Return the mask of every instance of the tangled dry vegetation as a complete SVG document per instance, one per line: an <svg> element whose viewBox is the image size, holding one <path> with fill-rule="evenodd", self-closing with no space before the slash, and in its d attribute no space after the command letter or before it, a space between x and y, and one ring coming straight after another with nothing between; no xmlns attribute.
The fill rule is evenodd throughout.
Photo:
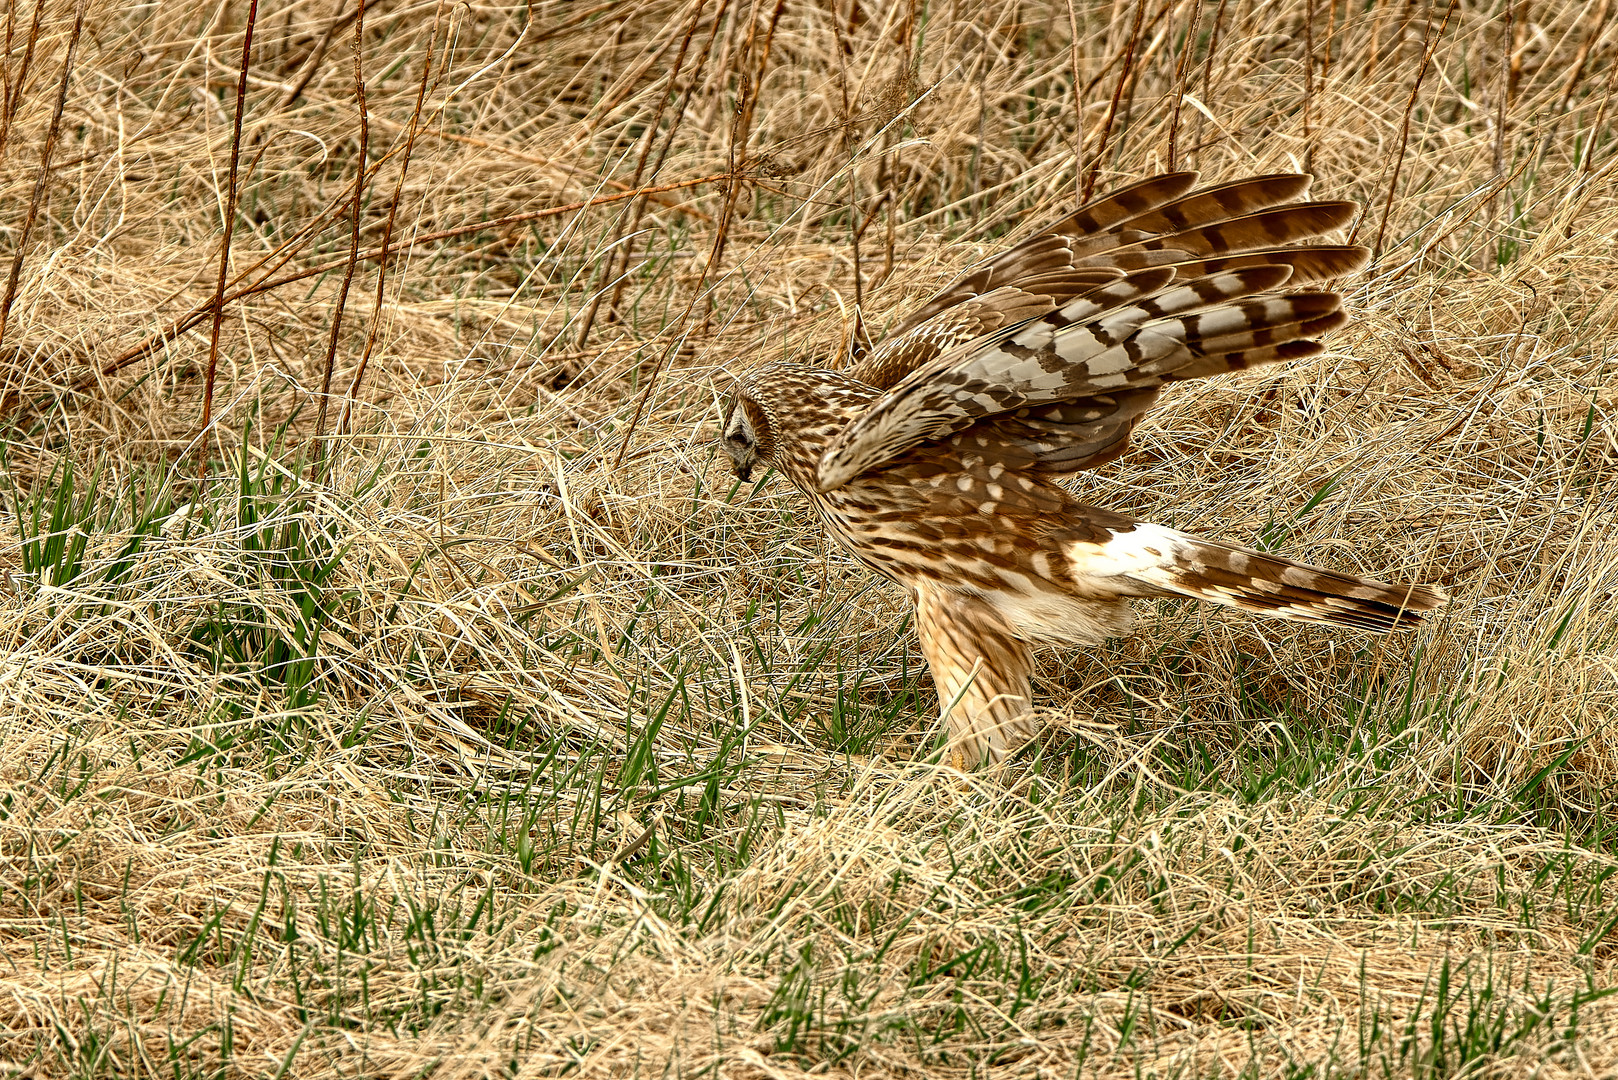
<svg viewBox="0 0 1618 1080"><path fill-rule="evenodd" d="M0 148L8 287L0 339L5 433L0 769L0 1076L1586 1076L1618 1076L1618 757L1614 525L1618 19L1609 0L1267 0L989 1L540 0L513 8L426 0L261 0L243 77L248 5L13 2L7 10ZM725 372L770 356L837 349L857 302L874 326L1091 188L1187 165L1212 178L1309 168L1319 194L1365 205L1354 234L1379 252L1329 353L1264 377L1181 387L1153 417L1129 457L1080 484L1102 504L1359 571L1444 583L1456 599L1429 629L1395 641L1260 622L1188 606L1144 605L1137 636L1089 653L1049 652L1040 675L1051 734L1003 776L941 776L926 682L901 600L825 544L780 482L737 488L710 447Z"/></svg>

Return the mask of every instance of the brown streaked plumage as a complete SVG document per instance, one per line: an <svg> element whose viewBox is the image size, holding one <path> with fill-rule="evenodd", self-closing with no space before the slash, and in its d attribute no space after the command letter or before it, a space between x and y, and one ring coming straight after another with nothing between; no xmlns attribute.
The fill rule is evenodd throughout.
<svg viewBox="0 0 1618 1080"><path fill-rule="evenodd" d="M760 460L780 470L806 497L830 533L867 566L908 588L923 651L934 676L955 763L998 762L1035 733L1029 705L1032 642L1094 643L1128 629L1130 597L1188 596L1275 617L1383 632L1411 628L1446 599L1436 586L1396 585L1346 575L1135 520L1079 502L1053 480L1115 459L1165 383L1255 367L1321 351L1315 338L1345 322L1337 294L1301 287L1357 271L1368 257L1363 247L1300 243L1342 227L1356 210L1349 202L1301 202L1310 178L1293 174L1256 177L1193 191L1194 173L1154 177L1102 197L949 284L843 372L773 363L740 378L722 429L723 444L743 480Z"/></svg>

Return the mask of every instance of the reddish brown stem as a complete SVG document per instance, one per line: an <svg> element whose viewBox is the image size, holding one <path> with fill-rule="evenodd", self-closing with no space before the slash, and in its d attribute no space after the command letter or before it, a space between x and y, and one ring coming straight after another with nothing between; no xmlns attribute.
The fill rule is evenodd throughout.
<svg viewBox="0 0 1618 1080"><path fill-rule="evenodd" d="M353 49L355 97L358 122L358 163L353 197L349 253L332 318L317 412L314 455L310 476L323 481L325 474L324 438L331 386L346 303L358 263L360 251L360 234L364 205L364 194L368 178L369 127L363 61L365 0L357 0Z"/></svg>
<svg viewBox="0 0 1618 1080"><path fill-rule="evenodd" d="M0 340L4 339L10 311L14 302L29 240L50 181L52 158L54 153L83 25L87 0L79 0L76 8L75 21L67 47L56 99L29 207L13 258L3 299L0 303Z"/></svg>
<svg viewBox="0 0 1618 1080"><path fill-rule="evenodd" d="M689 320L710 276L717 272L723 253L729 223L732 218L742 179L742 167L745 163L745 148L757 100L757 92L766 71L775 31L787 0L777 0L754 72L743 66L742 84L739 88L738 115L733 123L726 197L710 257L703 268L690 302L682 318L682 322ZM678 345L677 339L659 355L648 375L613 461L614 470L621 465L663 366ZM748 41L743 51L744 65L750 60L757 24L750 25Z"/></svg>
<svg viewBox="0 0 1618 1080"><path fill-rule="evenodd" d="M1314 147L1312 125L1315 40L1314 42L1314 0L1305 0L1304 10L1305 32L1304 73L1304 84L1302 110L1302 121L1304 145L1303 172L1312 173L1312 160Z"/></svg>
<svg viewBox="0 0 1618 1080"><path fill-rule="evenodd" d="M1184 104L1187 73L1191 56L1195 50L1197 34L1199 29L1202 6L1200 0L1192 6L1191 18L1176 66L1174 103L1172 111L1168 141L1167 168L1171 173L1177 169L1177 145L1181 116Z"/></svg>
<svg viewBox="0 0 1618 1080"><path fill-rule="evenodd" d="M1437 32L1426 41L1422 59L1404 113L1401 140L1389 180L1387 192L1373 249L1372 263L1380 258L1385 233L1408 145L1413 112L1419 96L1419 92L1437 48L1458 5L1459 0L1451 0L1444 19ZM1354 239L1351 233L1350 242Z"/></svg>
<svg viewBox="0 0 1618 1080"><path fill-rule="evenodd" d="M1141 35L1147 0L1137 0L1135 16L1118 78L1106 113L1100 129L1096 151L1082 184L1079 201L1083 203L1088 201L1093 193L1122 96L1131 79L1134 57Z"/></svg>
<svg viewBox="0 0 1618 1080"><path fill-rule="evenodd" d="M708 277L717 272L721 264L728 236L728 230L741 189L743 167L746 161L746 147L777 24L786 4L786 0L777 0L762 46L761 54L753 71L743 65L738 94L737 114L732 125L728 159L730 180L711 252L696 291L700 292ZM751 59L757 27L755 19L749 27L748 40L743 50L743 57ZM621 446L618 461L623 456Z"/></svg>
<svg viewBox="0 0 1618 1080"><path fill-rule="evenodd" d="M445 5L440 0L429 34L417 96L406 135L405 145L380 248L384 253L390 249L397 216L414 147L420 128L420 121L431 76L433 55ZM378 337L385 298L385 287L388 258L385 254L379 257L375 301L364 350L345 396L343 408L337 427L339 435L346 434L349 428L353 404L357 397Z"/></svg>
<svg viewBox="0 0 1618 1080"><path fill-rule="evenodd" d="M1207 55L1204 63L1203 82L1201 95L1204 106L1208 107L1212 99L1211 91L1214 63L1214 58L1218 53L1221 40L1228 0L1220 0L1211 30ZM1205 116L1200 110L1197 116L1196 130L1193 138L1194 146L1188 153L1199 151L1204 146L1203 135Z"/></svg>
<svg viewBox="0 0 1618 1080"><path fill-rule="evenodd" d="M601 284L582 315L576 338L577 348L584 349L608 283L613 283L609 311L609 322L621 296L623 281L618 276L627 270L633 255L633 236L624 240L625 231L632 234L637 230L646 203L643 198L630 210L627 225L621 216L607 245L608 252ZM676 87L706 0L694 0L669 78L667 90L659 96L658 110L647 128L631 181L631 187L639 187L646 176L646 168L664 118L669 101ZM678 111L672 120L669 141L680 125L690 94L689 87ZM659 168L664 156L660 154L658 160ZM669 142L664 141L665 155ZM715 31L719 20L715 18Z"/></svg>
<svg viewBox="0 0 1618 1080"><path fill-rule="evenodd" d="M0 120L0 155L2 155L9 141L9 134L16 111L19 106L23 87L30 69L38 38L45 6L44 0L35 0L35 8L24 52L16 78L5 83L4 113ZM8 18L5 55L9 61L12 32L11 22ZM11 0L13 10L18 0Z"/></svg>
<svg viewBox="0 0 1618 1080"><path fill-rule="evenodd" d="M211 411L216 378L219 342L223 316L223 299L228 277L231 243L238 199L237 182L244 111L253 34L257 18L258 0L250 0L244 32L238 79L220 248L218 274L212 309L213 316L204 390L204 399L197 440L199 470L205 468L206 457L203 442L211 422Z"/></svg>

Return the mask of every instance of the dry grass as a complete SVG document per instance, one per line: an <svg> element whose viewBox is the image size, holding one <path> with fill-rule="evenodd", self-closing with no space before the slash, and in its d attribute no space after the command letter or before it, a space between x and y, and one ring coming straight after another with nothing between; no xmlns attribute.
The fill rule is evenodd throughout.
<svg viewBox="0 0 1618 1080"><path fill-rule="evenodd" d="M1343 4L1330 0L915 4L622 0L501 7L372 1L361 25L370 182L351 213L361 153L350 6L266 0L258 8L239 140L232 138L246 5L89 5L47 171L38 181L76 11L17 2L7 12L0 178L19 286L0 341L6 431L0 756L0 1076L1527 1076L1618 1076L1618 712L1615 387L1618 19L1607 2ZM1318 194L1363 202L1358 236L1381 250L1328 354L1267 377L1182 387L1121 462L1081 482L1099 503L1344 567L1446 584L1456 599L1429 631L1396 641L1282 626L1186 606L1144 606L1138 635L1087 654L1048 652L1038 692L1053 714L1045 743L999 776L940 776L928 684L898 597L825 544L779 481L736 490L710 445L722 372L773 354L837 348L857 299L878 328L961 266L1097 187L1177 163L1213 177L1311 167ZM230 279L316 273L224 303L206 431L202 431L222 212L235 203ZM330 378L324 464L315 464L319 387ZM378 288L376 250L402 245Z"/></svg>

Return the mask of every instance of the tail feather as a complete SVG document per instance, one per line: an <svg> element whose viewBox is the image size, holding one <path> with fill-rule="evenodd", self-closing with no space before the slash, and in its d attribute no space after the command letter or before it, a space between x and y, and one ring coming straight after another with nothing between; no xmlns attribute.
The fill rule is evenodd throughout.
<svg viewBox="0 0 1618 1080"><path fill-rule="evenodd" d="M1082 578L1120 577L1154 593L1190 597L1272 617L1385 632L1412 629L1421 623L1423 616L1448 602L1443 589L1433 585L1397 585L1303 564L1268 554L1143 523L1133 523L1122 528L1109 528L1110 536L1104 543L1078 542L1066 548L1071 571Z"/></svg>

